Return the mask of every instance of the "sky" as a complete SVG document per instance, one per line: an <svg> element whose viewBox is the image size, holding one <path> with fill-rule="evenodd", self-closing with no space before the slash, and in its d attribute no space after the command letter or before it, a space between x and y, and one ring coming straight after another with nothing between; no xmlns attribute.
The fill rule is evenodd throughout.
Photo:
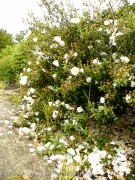
<svg viewBox="0 0 135 180"><path fill-rule="evenodd" d="M32 10L36 15L39 15L40 13L40 9L37 3L37 0L0 0L0 29L6 29L8 33L10 33L14 35L22 30L26 30L27 28L27 26L23 23L22 19L25 18L23 19L27 18L28 10Z"/></svg>
<svg viewBox="0 0 135 180"><path fill-rule="evenodd" d="M22 19L26 19L27 18L28 10L32 10L33 11L35 15L40 16L41 14L41 12L37 2L41 1L39 0L0 0L0 28L7 30L7 32L12 34L14 35L18 33L22 30L26 30L27 28L27 26L23 23ZM78 7L78 9L80 5L79 1L81 0L72 0ZM135 0L127 0L130 1L131 3L135 2ZM92 0L95 1L97 0Z"/></svg>

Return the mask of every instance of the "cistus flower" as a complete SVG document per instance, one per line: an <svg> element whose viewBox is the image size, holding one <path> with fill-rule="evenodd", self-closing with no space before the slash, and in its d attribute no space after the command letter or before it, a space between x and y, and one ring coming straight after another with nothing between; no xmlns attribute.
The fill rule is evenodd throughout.
<svg viewBox="0 0 135 180"><path fill-rule="evenodd" d="M38 39L35 37L33 38L33 42L37 42Z"/></svg>
<svg viewBox="0 0 135 180"><path fill-rule="evenodd" d="M59 66L59 64L58 60L54 60L56 61L53 61L53 65L57 67Z"/></svg>
<svg viewBox="0 0 135 180"><path fill-rule="evenodd" d="M35 90L34 88L30 88L29 90L32 94L33 92L34 94Z"/></svg>
<svg viewBox="0 0 135 180"><path fill-rule="evenodd" d="M80 20L79 18L71 18L70 22L73 23L77 24L78 22L79 24Z"/></svg>
<svg viewBox="0 0 135 180"><path fill-rule="evenodd" d="M86 80L87 83L90 83L92 79L91 77L87 77Z"/></svg>
<svg viewBox="0 0 135 180"><path fill-rule="evenodd" d="M93 64L97 64L100 65L101 63L101 61L100 63L98 59L94 59L93 62Z"/></svg>
<svg viewBox="0 0 135 180"><path fill-rule="evenodd" d="M128 104L131 98L131 95L127 94L125 98L125 99Z"/></svg>
<svg viewBox="0 0 135 180"><path fill-rule="evenodd" d="M61 40L61 37L57 36L55 36L53 40L57 42L57 44L58 42L60 46L64 46L65 44L65 42Z"/></svg>
<svg viewBox="0 0 135 180"><path fill-rule="evenodd" d="M22 76L20 81L18 82L22 85L26 85L28 76Z"/></svg>
<svg viewBox="0 0 135 180"><path fill-rule="evenodd" d="M52 116L54 119L57 117L58 113L58 111L56 110L54 110Z"/></svg>
<svg viewBox="0 0 135 180"><path fill-rule="evenodd" d="M54 42L55 41L59 43L61 41L61 37L57 36L55 36L54 38Z"/></svg>
<svg viewBox="0 0 135 180"><path fill-rule="evenodd" d="M129 63L127 62L131 61L127 58L129 57L123 56L120 57L121 62Z"/></svg>
<svg viewBox="0 0 135 180"><path fill-rule="evenodd" d="M84 111L82 107L80 106L81 107L77 107L77 112L80 113Z"/></svg>
<svg viewBox="0 0 135 180"><path fill-rule="evenodd" d="M74 149L72 148L71 148L67 150L68 154L71 154L69 155L75 156L76 154Z"/></svg>
<svg viewBox="0 0 135 180"><path fill-rule="evenodd" d="M79 68L77 67L73 67L71 70L71 74L75 76L77 76L79 72Z"/></svg>
<svg viewBox="0 0 135 180"><path fill-rule="evenodd" d="M100 98L100 103L104 104L105 102L105 98L103 97Z"/></svg>
<svg viewBox="0 0 135 180"><path fill-rule="evenodd" d="M112 20L105 20L104 23L104 25L108 26L109 25L114 21Z"/></svg>

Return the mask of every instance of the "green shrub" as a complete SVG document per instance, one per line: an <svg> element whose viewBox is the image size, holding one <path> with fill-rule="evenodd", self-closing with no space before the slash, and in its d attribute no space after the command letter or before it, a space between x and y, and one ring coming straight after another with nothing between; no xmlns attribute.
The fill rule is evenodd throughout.
<svg viewBox="0 0 135 180"><path fill-rule="evenodd" d="M121 16L122 11L117 12L109 19L106 14L103 19L97 18L89 20L89 16L85 16L84 18L74 18L70 21L66 21L61 22L60 27L53 25L50 28L47 21L46 24L35 24L31 34L28 39L28 51L33 52L33 58L31 53L31 55L29 63L22 76L28 83L24 82L20 82L24 85L26 83L28 88L28 93L25 97L24 100L29 108L33 109L33 116L35 111L39 111L39 119L50 126L54 124L60 127L64 123L64 119L71 119L75 116L82 116L82 113L85 114L85 125L93 118L104 124L113 122L121 112L125 111L128 106L133 106L135 101L134 96L135 77L134 76L134 56L133 51L127 49L127 43L132 43L128 46L133 45L133 41L123 41L124 36L132 37L134 22L131 7L125 7L124 13L129 9L131 11L130 16L126 17L126 21ZM29 93L29 88L34 88L34 93ZM81 121L79 126L82 126L83 121ZM89 108L90 103L94 106ZM126 12L123 16L127 16Z"/></svg>
<svg viewBox="0 0 135 180"><path fill-rule="evenodd" d="M53 10L48 2L48 10L49 16L45 17L45 23L35 20L31 26L31 33L28 38L25 47L26 57L28 62L23 72L20 76L20 81L22 96L22 108L24 112L21 115L20 125L25 126L22 131L31 132L30 138L35 140L42 141L45 148L45 152L49 155L62 154L66 155L65 161L72 161L69 163L63 162L68 165L73 163L73 167L71 172L74 171L74 166L80 167L79 172L84 172L88 170L92 172L91 166L94 161L93 157L97 157L95 153L91 154L92 149L96 152L100 149L107 147L108 151L112 151L114 158L117 151L121 151L121 148L114 151L113 144L108 145L111 138L111 133L109 127L121 114L126 113L129 108L133 108L135 104L135 93L134 89L135 85L134 67L134 50L132 47L134 40L125 41L125 37L131 38L135 24L133 16L134 5L121 8L118 12L108 11L91 18L86 11L82 17L78 17L72 10L70 14L66 14L55 6ZM102 161L107 169L106 163L107 159L106 153L104 150L100 152L103 156ZM97 121L100 128L93 134L93 126L94 128ZM123 172L123 177L131 172L128 167L124 174ZM77 152L78 146L82 146L79 153ZM118 170L116 173L114 178L117 179ZM47 7L48 1L43 1ZM87 157L90 152L90 162ZM56 16L57 14L57 20L59 24L55 22ZM99 174L99 168L95 174ZM63 171L66 169L63 165ZM113 167L109 165L109 169ZM131 47L129 50L127 46ZM74 156L72 159L70 155Z"/></svg>
<svg viewBox="0 0 135 180"><path fill-rule="evenodd" d="M21 47L23 46L23 42L22 44L17 44L13 46L8 46L4 49L2 51L0 54L0 80L6 82L8 84L15 83L19 77L19 76L23 69L26 65L26 60L24 54L23 56L23 51L21 51Z"/></svg>

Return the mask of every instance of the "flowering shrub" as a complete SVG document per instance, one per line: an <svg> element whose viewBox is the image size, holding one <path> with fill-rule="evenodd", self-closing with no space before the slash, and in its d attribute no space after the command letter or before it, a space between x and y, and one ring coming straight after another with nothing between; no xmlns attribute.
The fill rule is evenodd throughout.
<svg viewBox="0 0 135 180"><path fill-rule="evenodd" d="M76 142L80 143L84 137L91 144L95 143L91 140L89 129L90 123L93 119L102 124L109 124L114 122L122 112L126 112L126 109L134 107L135 101L135 93L134 89L135 85L134 67L134 62L135 58L133 53L133 49L126 49L127 45L123 38L127 36L129 37L134 31L133 27L134 23L132 9L135 6L124 7L132 12L127 14L126 15L126 20L121 18L122 11L112 13L109 11L93 18L90 18L87 13L81 17L73 18L69 16L58 23L50 23L52 19L49 21L46 17L46 23L36 21L33 25L32 31L27 40L28 45L27 47L31 55L29 57L27 66L21 75L20 82L22 89L25 87L24 95L22 101L22 108L24 111L24 117L23 124L29 128L32 122L35 124L36 137L46 143L49 155L60 151L65 152L66 148L76 144L72 142L76 136ZM71 148L67 151L70 156L74 156L74 161L78 164L81 160L79 155ZM60 135L57 131L65 135L69 140L69 142L59 139ZM99 171L103 172L101 163L94 172L95 176ZM97 161L106 156L106 151L100 157ZM57 138L57 143L52 144L55 140L55 143ZM88 163L92 163L90 158Z"/></svg>
<svg viewBox="0 0 135 180"><path fill-rule="evenodd" d="M134 102L134 90L135 83L133 59L131 52L122 52L125 54L120 54L120 50L124 45L119 43L121 38L127 33L132 33L133 22L129 23L127 19L128 26L120 19L111 19L113 18L106 15L103 19L97 18L89 20L87 16L78 18L71 18L68 22L64 22L58 27L54 25L50 28L48 24L39 24L37 29L35 25L31 34L28 39L28 44L30 47L29 51L33 52L33 56L28 63L28 67L24 69L20 82L21 85L27 85L28 89L27 97L25 96L24 100L26 103L26 111L31 110L30 115L32 112L38 111L39 121L46 121L48 118L48 123L51 127L55 122L59 127L64 123L64 119L68 119L69 121L75 116L85 117L85 123L87 124L91 118L95 118L98 121L104 123L113 122L120 111L129 106L133 106ZM34 88L34 92L29 94L29 88ZM88 107L90 102L93 104L93 109ZM122 12L119 12L114 15L117 16Z"/></svg>

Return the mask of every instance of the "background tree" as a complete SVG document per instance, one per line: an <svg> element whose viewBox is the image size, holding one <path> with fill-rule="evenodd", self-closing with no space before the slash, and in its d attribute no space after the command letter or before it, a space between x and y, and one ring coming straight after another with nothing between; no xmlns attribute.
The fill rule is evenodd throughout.
<svg viewBox="0 0 135 180"><path fill-rule="evenodd" d="M0 53L4 47L5 48L7 45L13 45L14 43L13 39L11 34L7 33L6 30L2 29L0 29Z"/></svg>

